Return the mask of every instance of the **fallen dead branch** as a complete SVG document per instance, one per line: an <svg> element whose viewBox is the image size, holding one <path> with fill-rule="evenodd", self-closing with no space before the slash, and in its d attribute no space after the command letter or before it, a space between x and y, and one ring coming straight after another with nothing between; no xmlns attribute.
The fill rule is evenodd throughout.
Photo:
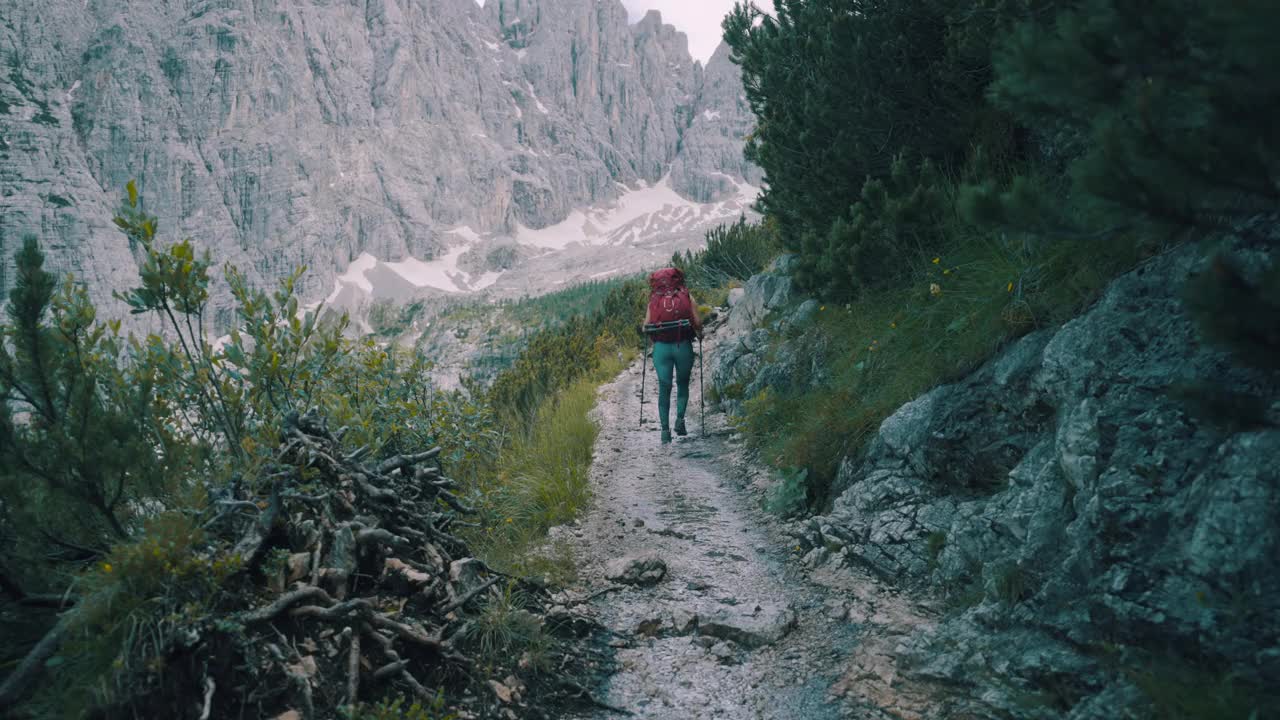
<svg viewBox="0 0 1280 720"><path fill-rule="evenodd" d="M519 672L517 658L479 659L463 638L467 612L480 612L498 593L494 586L507 576L472 558L467 543L451 531L460 516L475 512L436 464L440 448L377 460L367 448L345 452L320 417L311 413L286 420L276 457L262 468L256 482L245 482L214 502L202 527L207 531L206 559L233 558L240 568L221 584L217 613L162 624L165 633L149 644L159 656L130 659L114 682L120 693L92 715L103 717L156 717L219 720L244 717L336 718L341 707L399 694L431 700L442 686L471 706L457 708L463 717L509 716L488 685ZM14 707L36 679L46 662L75 629L73 608L0 686L0 706ZM579 683L560 685L547 680L548 695L579 698L605 708ZM532 610L544 611L537 586L526 583ZM143 672L146 667L165 667L163 676Z"/></svg>

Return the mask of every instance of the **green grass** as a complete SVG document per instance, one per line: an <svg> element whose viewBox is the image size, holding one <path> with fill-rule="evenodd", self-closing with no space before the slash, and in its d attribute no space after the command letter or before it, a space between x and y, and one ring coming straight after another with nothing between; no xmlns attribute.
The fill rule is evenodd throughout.
<svg viewBox="0 0 1280 720"><path fill-rule="evenodd" d="M489 487L484 489L486 519L481 523L486 529L479 539L479 552L486 561L502 570L540 578L562 585L573 578L572 559L564 546L545 547L547 529L572 521L590 500L590 467L599 427L590 416L596 401L597 387L620 372L631 359L630 352L606 351L598 367L542 401L525 433L518 432L502 453Z"/></svg>
<svg viewBox="0 0 1280 720"><path fill-rule="evenodd" d="M480 352L471 360L470 369L474 377L486 383L515 366L534 340L544 333L561 329L576 319L593 318L603 311L610 297L634 278L619 277L575 285L547 295L504 300L496 303L474 300L459 302L445 307L424 320L429 320L430 328L419 341L419 349L425 348L441 333L449 333L476 343Z"/></svg>
<svg viewBox="0 0 1280 720"><path fill-rule="evenodd" d="M553 642L542 626L541 619L527 608L535 604L512 580L471 622L464 636L464 641L476 651L480 665L491 665L494 669L510 665L512 656L524 656L530 668L542 672L548 671L552 666L550 654Z"/></svg>
<svg viewBox="0 0 1280 720"><path fill-rule="evenodd" d="M1169 720L1257 720L1280 716L1280 693L1273 687L1264 687L1250 682L1229 671L1214 667L1210 664L1169 656L1148 658L1123 672L1143 693L1152 705L1153 717Z"/></svg>
<svg viewBox="0 0 1280 720"><path fill-rule="evenodd" d="M949 251L919 254L898 284L885 290L865 293L857 301L843 305L823 305L810 325L795 329L786 340L804 353L823 347L821 357L801 357L795 366L804 370L816 363L826 370L821 383L797 377L791 392L771 392L746 400L739 425L753 446L776 467L807 467L821 498L832 481L842 458L860 452L891 413L936 385L963 377L1014 339L1035 329L1056 325L1080 313L1117 274L1132 267L1147 254L1141 243L1122 240L1050 243L1032 249L980 235L951 231L961 237L948 243ZM991 487L968 489L988 492L998 487L1001 478L991 478Z"/></svg>

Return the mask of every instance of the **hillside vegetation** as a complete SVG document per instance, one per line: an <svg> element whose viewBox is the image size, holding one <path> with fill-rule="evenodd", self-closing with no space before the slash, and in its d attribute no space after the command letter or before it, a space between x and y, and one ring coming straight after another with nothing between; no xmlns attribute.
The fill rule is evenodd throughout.
<svg viewBox="0 0 1280 720"><path fill-rule="evenodd" d="M489 387L444 392L432 385L429 357L369 340L345 340L346 318L325 324L323 308L302 313L294 291L301 269L270 293L249 286L233 266L222 268L237 302L239 329L217 347L208 341L205 312L214 265L190 240L166 245L132 183L115 223L146 256L137 287L118 295L135 313L156 316L165 334L125 336L117 320L101 319L74 277L60 281L47 272L37 238L24 239L0 348L0 619L5 629L3 703L33 717L150 716L274 716L290 709L360 717L446 717L451 709L498 713L484 678L521 678L535 704L573 701L582 691L559 681L574 656L534 613L545 612L540 583L568 578L566 558L535 550L548 526L571 519L588 497L586 480L596 428L587 418L597 383L629 360L643 296L635 283L608 288L596 311L553 317L529 336L529 349ZM363 651L357 638L313 633L326 622L356 626L369 622ZM548 315L548 301L534 301L514 311ZM189 701L217 685L220 701ZM242 674L236 663L259 664L257 676ZM289 634L284 651L270 632ZM262 657L264 643L285 655Z"/></svg>
<svg viewBox="0 0 1280 720"><path fill-rule="evenodd" d="M795 283L822 303L811 324L791 327L777 352L810 353L822 362L794 364L814 372L754 397L741 397L741 388L722 388L728 400L744 403L739 425L765 458L803 480L783 508L818 507L829 501L840 459L859 450L889 412L931 387L970 371L1012 338L1071 318L1095 298L1111 277L1172 245L1219 230L1243 231L1262 241L1254 219L1277 208L1277 127L1272 121L1280 91L1269 68L1277 52L1266 33L1280 28L1280 14L1273 2L1216 3L1025 0L862 2L856 0L783 0L772 17L740 2L723 26L758 122L746 153L766 171L767 186L759 203L785 250L793 255ZM1207 324L1235 327L1210 336L1276 348L1277 324L1245 309L1271 291L1226 258L1222 275L1196 287L1198 301L1222 311Z"/></svg>

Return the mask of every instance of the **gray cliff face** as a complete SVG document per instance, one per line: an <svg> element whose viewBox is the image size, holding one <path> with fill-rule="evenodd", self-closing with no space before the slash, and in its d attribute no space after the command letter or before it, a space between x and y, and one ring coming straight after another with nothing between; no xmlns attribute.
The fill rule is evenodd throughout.
<svg viewBox="0 0 1280 720"><path fill-rule="evenodd" d="M735 180L744 179L753 186L761 186L764 172L743 157L744 138L755 128L755 118L744 96L740 71L729 59L729 47L722 42L709 61L703 76L702 91L689 128L683 136L683 145L672 167L673 187L682 195L701 202L716 202L737 192Z"/></svg>
<svg viewBox="0 0 1280 720"><path fill-rule="evenodd" d="M803 521L793 531L810 564L837 562L869 571L885 581L942 597L950 609L942 623L899 644L899 668L971 694L991 716L1022 718L1113 718L1146 703L1132 674L1190 662L1205 672L1195 682L1212 683L1224 667L1248 685L1264 687L1280 674L1280 431L1275 426L1232 431L1201 420L1170 395L1174 384L1214 381L1227 390L1277 397L1276 380L1242 369L1223 353L1202 343L1179 296L1188 275L1203 265L1197 248L1182 248L1116 280L1093 309L1062 327L1025 336L969 377L922 395L885 420L865 456L846 458L837 480L841 492L829 514ZM801 375L799 352L765 360L769 339L782 325L804 322L805 304L795 307L785 277L773 272L753 279L734 300L730 326L740 338L719 360L714 377L718 386L752 387ZM778 319L771 327L753 327L772 311ZM1280 421L1280 404L1271 405L1271 422Z"/></svg>
<svg viewBox="0 0 1280 720"><path fill-rule="evenodd" d="M606 203L641 181L652 184L673 172L671 185L691 200L711 196L694 177L715 172L746 181L742 158L723 151L724 135L703 141L694 117L733 93L733 67L717 69L706 89L702 67L690 59L685 38L653 13L631 26L619 0L488 1L482 9L472 0L368 0L352 3L210 0L163 4L138 0L0 0L0 180L0 253L7 269L19 234L30 229L45 238L55 267L85 276L100 303L133 280L134 259L109 220L127 181L134 178L167 238L193 237L219 260L235 262L259 282L280 276L302 263L312 267L304 291L313 298L333 287L333 277L363 252L384 260L437 257L452 241L446 231L463 225L489 238L557 224L576 208ZM0 274L0 291L8 292L8 274Z"/></svg>

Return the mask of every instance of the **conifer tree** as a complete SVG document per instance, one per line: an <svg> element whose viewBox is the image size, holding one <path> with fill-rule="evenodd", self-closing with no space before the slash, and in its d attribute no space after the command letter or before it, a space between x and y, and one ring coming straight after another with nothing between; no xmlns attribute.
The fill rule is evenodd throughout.
<svg viewBox="0 0 1280 720"><path fill-rule="evenodd" d="M1280 201L1280 122L1280 45L1274 41L1280 29L1280 4L1269 0L1222 2L1167 0L1137 3L1122 0L1084 0L1055 15L1021 24L995 56L997 75L991 94L999 106L1016 114L1023 123L1041 128L1074 160L1070 169L1081 194L1101 200L1121 218L1137 216L1171 225L1232 228L1261 211L1273 210Z"/></svg>
<svg viewBox="0 0 1280 720"><path fill-rule="evenodd" d="M124 346L117 323L101 324L83 288L69 279L60 285L44 267L44 256L35 237L27 236L16 256L16 282L7 307L8 324L0 328L0 503L4 506L11 553L25 566L52 553L52 557L88 559L130 534L140 498L162 498L179 468L189 460L170 430L157 421L152 374L148 367L123 361Z"/></svg>
<svg viewBox="0 0 1280 720"><path fill-rule="evenodd" d="M723 23L732 61L741 66L746 95L758 123L747 141L746 154L766 172L766 189L760 201L761 210L778 221L784 243L799 254L801 285L823 292L848 291L852 255L870 262L861 234L849 234L851 207L862 198L867 180L889 180L897 158L906 156L913 166L926 159L944 172L962 165L977 146L1000 158L1020 157L1026 150L1026 133L983 99L992 77L990 61L993 39L1014 21L1054 4L1049 0L776 0L772 17L747 2L739 3ZM898 238L883 238L891 247Z"/></svg>

